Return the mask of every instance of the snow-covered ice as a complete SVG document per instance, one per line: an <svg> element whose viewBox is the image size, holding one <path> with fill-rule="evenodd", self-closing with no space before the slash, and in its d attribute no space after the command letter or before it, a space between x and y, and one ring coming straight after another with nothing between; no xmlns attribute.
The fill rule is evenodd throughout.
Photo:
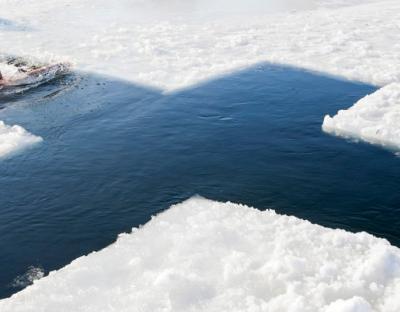
<svg viewBox="0 0 400 312"><path fill-rule="evenodd" d="M18 125L11 126L7 125L2 121L0 119L0 158L8 157L26 148L36 144L42 141L42 138L34 135L28 132L22 127ZM5 77L8 79L20 79L24 77L24 74L18 71L17 67L0 62L0 71L3 77ZM0 96L2 91L2 87L0 85Z"/></svg>
<svg viewBox="0 0 400 312"><path fill-rule="evenodd" d="M325 119L324 128L333 133L356 136L373 143L397 145L400 122L395 96L400 88L400 4L398 0L353 1L333 0L309 1L305 7L290 7L295 1L288 0L272 14L263 7L237 15L234 9L225 17L217 9L210 13L203 7L193 14L194 1L166 1L121 0L117 1L93 0L1 0L0 5L0 38L2 53L37 58L43 61L70 61L80 70L110 75L136 83L173 91L261 62L284 64L372 84L385 88L359 102L355 108ZM327 229L296 218L278 215L271 211L263 212L240 205L218 203L201 199L192 199L166 211L141 228L120 236L116 243L102 250L80 258L58 271L53 272L11 298L0 301L0 312L32 311L210 311L283 311L362 312L370 311L395 312L400 311L400 251L386 241L364 233L354 234L340 230ZM0 151L11 151L41 141L20 127L0 124ZM162 5L166 12L153 12ZM139 8L149 13L144 19ZM175 15L168 8L180 8Z"/></svg>
<svg viewBox="0 0 400 312"><path fill-rule="evenodd" d="M42 141L41 137L33 135L20 126L16 125L11 126L6 124L2 121L0 121L0 159L6 157L7 157L24 149L32 146Z"/></svg>
<svg viewBox="0 0 400 312"><path fill-rule="evenodd" d="M151 9L163 4L167 7L164 1L149 1L156 4L148 10L148 20L140 15L143 1L120 0L116 3L104 0L88 1L68 0L58 1L56 6L53 1L24 0L22 5L16 5L16 0L3 0L0 4L0 10L6 19L29 25L34 31L13 32L9 31L0 31L0 39L9 54L27 55L47 61L56 59L73 61L79 69L116 76L127 80L168 90L176 90L248 66L263 62L280 63L383 86L400 79L399 11L400 5L399 1L363 1L363 5L325 9L341 1L312 1L323 6L319 9L277 13L249 12L238 17L234 13L224 17L211 15L179 14L166 13L160 17ZM174 3L180 3L184 1L174 1L167 5L175 11Z"/></svg>
<svg viewBox="0 0 400 312"><path fill-rule="evenodd" d="M175 206L155 217L142 227L136 228L129 234L121 234L116 242L103 250L79 258L60 270L52 272L21 292L0 302L0 311L5 312L34 311L39 312L68 311L119 311L241 311L380 312L398 312L400 308L400 250L392 246L386 241L365 233L351 233L341 230L328 229L294 217L279 215L272 210L260 211L243 205L216 202L196 197Z"/></svg>
<svg viewBox="0 0 400 312"><path fill-rule="evenodd" d="M0 11L4 20L8 21L0 30L3 53L32 56L46 61L53 60L74 62L79 69L118 77L140 84L148 85L170 91L187 87L205 80L262 62L285 64L381 86L400 81L400 26L399 22L400 2L395 0L344 1L338 0L280 1L276 0L262 1L252 0L251 5L244 6L242 1L220 0L212 5L213 1L120 0L116 2L101 0L84 1L72 0L53 1L21 0L2 0L0 4ZM8 25L25 25L20 30L6 29ZM388 131L398 130L399 121L391 127Z"/></svg>
<svg viewBox="0 0 400 312"><path fill-rule="evenodd" d="M330 133L349 138L361 139L368 142L385 146L396 149L400 148L400 84L394 83L382 88L373 94L365 97L348 109L339 111L334 117L326 116L323 123L323 130Z"/></svg>

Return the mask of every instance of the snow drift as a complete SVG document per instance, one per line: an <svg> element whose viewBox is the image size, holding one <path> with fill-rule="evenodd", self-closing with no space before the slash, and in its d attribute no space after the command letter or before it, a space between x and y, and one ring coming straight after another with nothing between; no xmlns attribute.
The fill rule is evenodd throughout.
<svg viewBox="0 0 400 312"><path fill-rule="evenodd" d="M38 312L69 311L198 311L278 311L370 312L374 311L395 312L400 311L400 250L392 246L386 241L365 233L353 233L325 228L294 217L279 215L272 210L262 211L232 203L221 203L199 198L193 198L155 217L141 228L134 228L131 234L121 234L115 243L102 250L77 259L62 269L51 273L10 298L0 301L1 312L34 311Z"/></svg>

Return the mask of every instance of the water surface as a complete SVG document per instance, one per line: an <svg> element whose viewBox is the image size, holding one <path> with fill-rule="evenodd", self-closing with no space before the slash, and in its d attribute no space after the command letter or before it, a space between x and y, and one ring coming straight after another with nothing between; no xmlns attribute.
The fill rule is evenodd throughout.
<svg viewBox="0 0 400 312"><path fill-rule="evenodd" d="M294 215L328 227L367 232L387 239L400 247L400 160L389 151L365 144L350 142L324 134L320 129L324 115L336 113L338 109L348 107L365 95L375 91L374 87L324 76L291 68L262 64L256 67L171 94L164 94L160 91L105 77L79 74L56 84L43 86L20 97L7 100L0 116L7 123L18 123L45 140L41 145L0 163L0 297L6 297L20 289L9 285L32 265L43 267L46 272L60 268L79 256L104 247L113 242L118 234L148 221L151 216L197 193L214 200L239 202L262 209L271 208L282 214Z"/></svg>

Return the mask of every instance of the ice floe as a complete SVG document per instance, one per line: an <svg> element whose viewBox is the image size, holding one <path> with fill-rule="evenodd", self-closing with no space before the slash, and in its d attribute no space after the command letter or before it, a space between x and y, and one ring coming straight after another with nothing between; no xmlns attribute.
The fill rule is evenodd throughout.
<svg viewBox="0 0 400 312"><path fill-rule="evenodd" d="M32 146L42 141L42 138L34 135L25 130L24 128L18 125L12 125L14 126L7 125L2 121L0 121L0 159L7 157L24 149Z"/></svg>
<svg viewBox="0 0 400 312"><path fill-rule="evenodd" d="M244 6L242 1L234 1L220 0L214 4L210 1L163 1L121 0L116 3L104 0L88 1L69 0L55 1L17 0L4 0L0 4L3 19L11 23L30 25L30 28L12 31L0 31L0 40L7 53L32 56L47 61L74 61L79 69L105 74L170 91L190 86L205 80L262 62L280 63L381 86L400 81L400 41L399 22L400 2L395 0L344 1L340 0L280 1L275 0L263 1L252 0L251 5Z"/></svg>
<svg viewBox="0 0 400 312"><path fill-rule="evenodd" d="M67 266L37 281L31 286L7 299L0 301L1 312L34 311L76 311L153 311L250 311L371 312L396 312L400 310L400 250L390 245L387 241L365 233L353 233L325 228L297 218L277 214L271 210L263 211L231 203L221 203L199 198L193 198L155 217L142 227L136 228L129 234L121 234L115 243L102 250L77 259Z"/></svg>
<svg viewBox="0 0 400 312"><path fill-rule="evenodd" d="M323 131L345 137L359 139L372 143L381 145L396 149L400 148L400 83L393 83L362 99L353 106L346 110L341 110L334 117L326 116L323 123Z"/></svg>
<svg viewBox="0 0 400 312"><path fill-rule="evenodd" d="M187 1L186 10L175 9L184 1L173 1L167 5L162 1L135 1L121 0L116 4L104 0L88 1L68 0L58 1L56 6L53 1L24 0L22 5L16 5L17 0L5 0L0 3L0 11L8 20L29 23L36 31L0 32L0 40L7 53L18 55L27 55L47 61L66 59L75 63L77 68L115 76L128 80L169 90L186 87L241 68L263 62L280 63L327 73L382 86L400 79L400 69L399 18L400 4L397 0L387 1L363 1L361 5L340 7L345 1L311 1L313 10L290 11L291 3L295 9L297 1L286 1L288 9L273 14L264 10L249 11L242 15L229 14L225 16L203 13L195 7L202 1ZM346 2L355 5L356 1ZM164 8L165 14L159 12Z"/></svg>
<svg viewBox="0 0 400 312"><path fill-rule="evenodd" d="M46 61L72 61L80 69L114 76L137 83L148 85L170 91L190 86L205 80L262 62L285 64L381 86L400 81L400 43L399 21L400 3L396 0L345 1L339 0L313 0L301 2L288 0L253 1L243 9L243 1L234 1L228 6L226 0L219 0L218 5L212 6L211 1L172 1L167 4L163 1L121 0L116 3L104 0L88 1L69 0L55 1L17 0L4 0L0 4L3 19L11 23L28 24L30 28L17 31L0 31L0 40L7 53L18 55L28 55ZM278 9L272 14L271 7Z"/></svg>

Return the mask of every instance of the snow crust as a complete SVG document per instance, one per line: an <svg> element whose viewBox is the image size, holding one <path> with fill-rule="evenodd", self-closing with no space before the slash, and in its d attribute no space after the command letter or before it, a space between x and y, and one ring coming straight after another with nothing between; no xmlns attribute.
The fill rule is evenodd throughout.
<svg viewBox="0 0 400 312"><path fill-rule="evenodd" d="M334 117L326 116L322 127L324 131L344 137L360 139L368 142L385 146L396 149L400 149L400 84L394 83L382 88L373 94L365 97L359 101L353 106L346 110L341 110Z"/></svg>
<svg viewBox="0 0 400 312"><path fill-rule="evenodd" d="M20 151L24 149L32 146L42 141L43 139L30 133L20 126L16 125L11 126L6 124L0 120L0 159L7 157Z"/></svg>
<svg viewBox="0 0 400 312"><path fill-rule="evenodd" d="M5 312L32 311L87 311L272 311L369 312L373 311L396 312L400 310L400 250L392 246L386 241L365 233L353 233L325 228L294 217L279 215L272 210L260 211L243 205L216 202L196 197L172 207L140 228L134 228L131 234L121 234L116 242L103 250L79 258L60 270L51 273L10 298L0 301L0 311Z"/></svg>

